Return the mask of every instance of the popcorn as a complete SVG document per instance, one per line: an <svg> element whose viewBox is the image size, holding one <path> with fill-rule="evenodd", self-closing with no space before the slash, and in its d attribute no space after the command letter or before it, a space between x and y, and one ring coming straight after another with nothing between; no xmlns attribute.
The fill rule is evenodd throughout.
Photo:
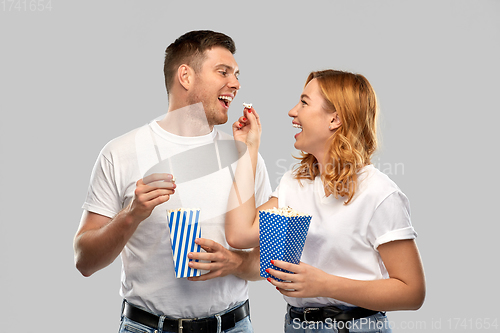
<svg viewBox="0 0 500 333"><path fill-rule="evenodd" d="M266 212L276 214L288 217L302 216L306 216L308 214L301 213L295 210L288 206L287 207L279 208L273 208L265 210L262 211Z"/></svg>
<svg viewBox="0 0 500 333"><path fill-rule="evenodd" d="M252 106L252 104L250 103L243 103L243 105L245 108L249 108L249 110Z"/></svg>
<svg viewBox="0 0 500 333"><path fill-rule="evenodd" d="M271 260L278 260L299 264L312 216L296 211L288 206L282 208L276 208L259 211L259 223L260 267L260 276L266 278L272 276L266 272L266 268L271 268L289 273L288 271L277 268L270 263Z"/></svg>

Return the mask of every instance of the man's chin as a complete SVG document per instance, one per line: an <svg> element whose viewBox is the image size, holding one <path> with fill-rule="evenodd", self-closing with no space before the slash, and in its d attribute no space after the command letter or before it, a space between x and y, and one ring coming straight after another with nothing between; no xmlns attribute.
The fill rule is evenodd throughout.
<svg viewBox="0 0 500 333"><path fill-rule="evenodd" d="M214 117L213 121L214 125L222 125L228 122L228 117L227 113L223 113L225 114L219 114L215 117Z"/></svg>

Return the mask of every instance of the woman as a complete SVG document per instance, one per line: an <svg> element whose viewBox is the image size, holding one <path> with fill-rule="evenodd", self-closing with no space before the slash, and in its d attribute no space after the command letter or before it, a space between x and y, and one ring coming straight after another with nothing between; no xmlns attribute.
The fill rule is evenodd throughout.
<svg viewBox="0 0 500 333"><path fill-rule="evenodd" d="M269 268L269 273L277 279L268 279L284 297L288 304L285 325L285 332L333 332L337 329L346 332L391 332L384 311L401 310L416 310L422 305L425 295L425 281L421 259L415 242L416 234L410 222L408 200L395 183L371 165L371 157L377 147L376 132L377 102L374 90L364 76L335 70L327 70L310 73L299 102L289 113L293 126L302 130L295 136L295 148L302 151L298 168L285 174L269 201L256 210L252 198L228 213L226 221L226 238L231 246L241 248L258 247L258 210L289 206L297 211L313 215L300 263L296 265L275 260L273 266L294 272L290 274ZM232 125L235 139L246 143L254 171L261 130L259 118L254 109L245 109L245 115ZM238 181L244 182L251 169L240 161L236 172Z"/></svg>

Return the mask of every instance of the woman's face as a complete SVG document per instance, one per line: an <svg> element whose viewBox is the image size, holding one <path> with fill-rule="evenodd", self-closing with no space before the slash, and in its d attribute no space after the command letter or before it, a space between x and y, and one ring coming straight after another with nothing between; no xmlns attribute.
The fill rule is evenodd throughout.
<svg viewBox="0 0 500 333"><path fill-rule="evenodd" d="M320 89L317 79L312 79L306 86L303 91L298 104L293 109L289 111L288 115L293 118L292 125L302 130L295 135L295 142L294 147L299 150L312 154L320 161L321 161L328 147L327 142L334 131L340 124L336 113L329 112L324 108L325 102Z"/></svg>

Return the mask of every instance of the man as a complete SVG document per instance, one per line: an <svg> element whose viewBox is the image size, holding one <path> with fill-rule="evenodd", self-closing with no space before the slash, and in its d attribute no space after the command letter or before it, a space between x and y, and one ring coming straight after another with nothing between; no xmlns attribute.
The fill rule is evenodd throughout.
<svg viewBox="0 0 500 333"><path fill-rule="evenodd" d="M210 31L193 31L181 36L167 48L164 70L169 103L168 112L163 119L148 124L110 141L102 150L94 167L81 221L74 240L76 268L86 277L110 264L120 253L122 260L122 281L120 293L124 299L120 332L253 332L249 317L247 280L259 279L255 269L259 251L229 251L224 232L224 218L232 182L233 168L221 166L221 142L232 138L213 127L226 122L228 108L240 88L238 67L234 58L235 46L231 38L223 34ZM175 277L166 211L180 208L201 208L202 238L196 240L206 253L191 253L190 258L204 260L198 263L190 262L191 267L209 271L203 275L188 279ZM260 155L256 177L255 194L258 206L267 200L271 192L268 175ZM156 171L162 169L163 161L168 161L170 172ZM212 152L213 146L218 149L216 157Z"/></svg>

